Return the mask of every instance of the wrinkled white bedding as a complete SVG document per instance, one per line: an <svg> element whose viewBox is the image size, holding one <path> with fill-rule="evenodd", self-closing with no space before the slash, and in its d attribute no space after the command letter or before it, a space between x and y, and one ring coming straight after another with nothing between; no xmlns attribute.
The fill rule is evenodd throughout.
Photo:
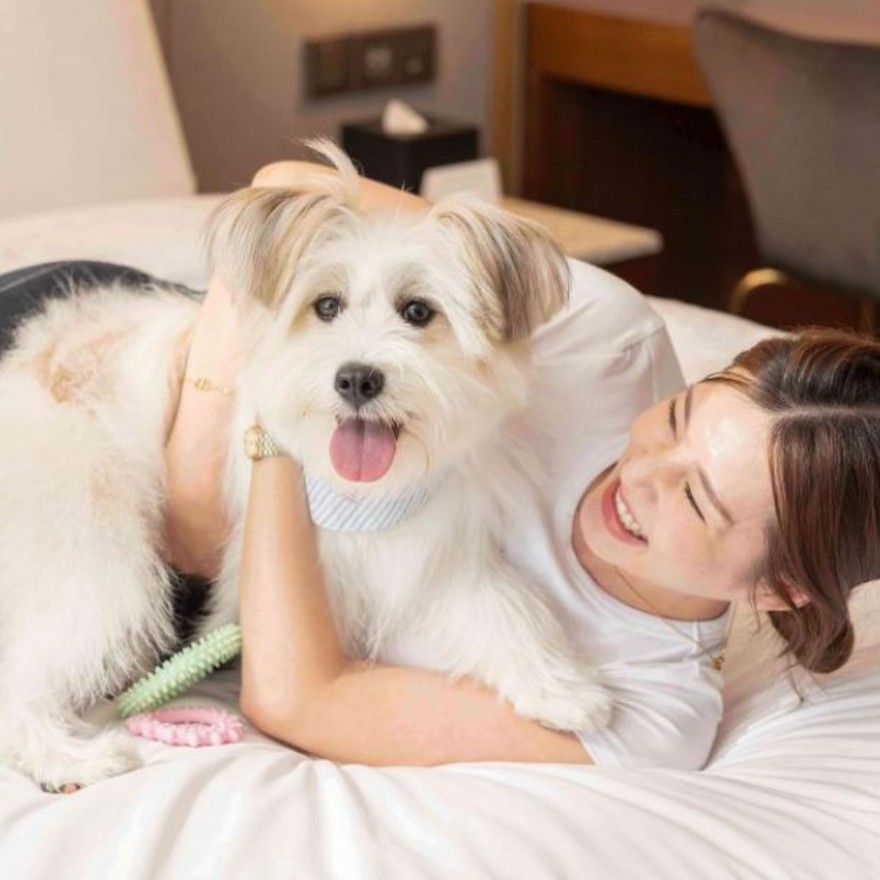
<svg viewBox="0 0 880 880"><path fill-rule="evenodd" d="M803 704L774 654L769 626L756 633L746 614L738 619L729 653L724 721L709 765L704 772L636 771L544 765L474 764L431 769L375 769L311 760L252 731L237 745L190 750L139 741L145 768L66 797L42 794L32 783L0 767L0 877L6 880L41 878L262 878L632 878L636 880L743 878L860 880L880 876L880 589L876 585L855 598L859 632L856 656L844 671L818 681L798 680ZM49 259L87 257L127 263L165 277L203 288L206 270L195 247L199 228L212 197L64 212L20 221L0 221L0 271ZM716 368L768 331L740 320L670 301L652 301L666 319L689 380ZM186 701L236 705L236 672L230 669L199 685Z"/></svg>

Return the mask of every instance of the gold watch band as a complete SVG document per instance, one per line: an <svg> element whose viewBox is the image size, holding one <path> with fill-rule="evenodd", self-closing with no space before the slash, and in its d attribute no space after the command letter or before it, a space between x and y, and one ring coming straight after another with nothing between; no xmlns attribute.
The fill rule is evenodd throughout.
<svg viewBox="0 0 880 880"><path fill-rule="evenodd" d="M277 457L286 455L285 451L279 446L272 436L265 431L259 424L254 424L244 432L244 447L246 455L253 460L257 461L269 457Z"/></svg>

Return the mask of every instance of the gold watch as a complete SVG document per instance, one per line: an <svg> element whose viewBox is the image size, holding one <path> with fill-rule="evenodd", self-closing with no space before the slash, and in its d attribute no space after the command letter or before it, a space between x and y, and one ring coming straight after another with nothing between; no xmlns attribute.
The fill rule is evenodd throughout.
<svg viewBox="0 0 880 880"><path fill-rule="evenodd" d="M254 424L244 432L244 449L247 456L255 462L265 458L282 456L286 455L285 451L279 446L272 436L265 431L259 424Z"/></svg>

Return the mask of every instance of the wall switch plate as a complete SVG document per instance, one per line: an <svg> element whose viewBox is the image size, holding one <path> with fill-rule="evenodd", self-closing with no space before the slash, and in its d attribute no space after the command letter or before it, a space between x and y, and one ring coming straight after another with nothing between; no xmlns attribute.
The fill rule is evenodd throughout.
<svg viewBox="0 0 880 880"><path fill-rule="evenodd" d="M327 95L347 91L350 87L350 48L347 40L343 38L306 43L306 80L308 92L313 95Z"/></svg>
<svg viewBox="0 0 880 880"><path fill-rule="evenodd" d="M307 97L318 97L346 92L367 90L430 82L434 79L436 67L436 27L432 25L417 26L356 33L306 41L305 46L306 70L305 86Z"/></svg>

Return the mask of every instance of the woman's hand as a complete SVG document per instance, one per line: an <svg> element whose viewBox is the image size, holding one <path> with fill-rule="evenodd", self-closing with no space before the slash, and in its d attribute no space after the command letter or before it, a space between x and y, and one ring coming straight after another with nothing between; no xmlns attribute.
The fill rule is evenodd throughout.
<svg viewBox="0 0 880 880"><path fill-rule="evenodd" d="M180 359L181 368L175 380L179 388L178 404L165 446L166 486L165 545L167 561L183 572L212 578L218 573L229 526L224 508L223 477L240 359L237 309L233 296L219 276L211 280L191 338L182 342L189 348ZM203 390L192 383L195 379L204 380Z"/></svg>

